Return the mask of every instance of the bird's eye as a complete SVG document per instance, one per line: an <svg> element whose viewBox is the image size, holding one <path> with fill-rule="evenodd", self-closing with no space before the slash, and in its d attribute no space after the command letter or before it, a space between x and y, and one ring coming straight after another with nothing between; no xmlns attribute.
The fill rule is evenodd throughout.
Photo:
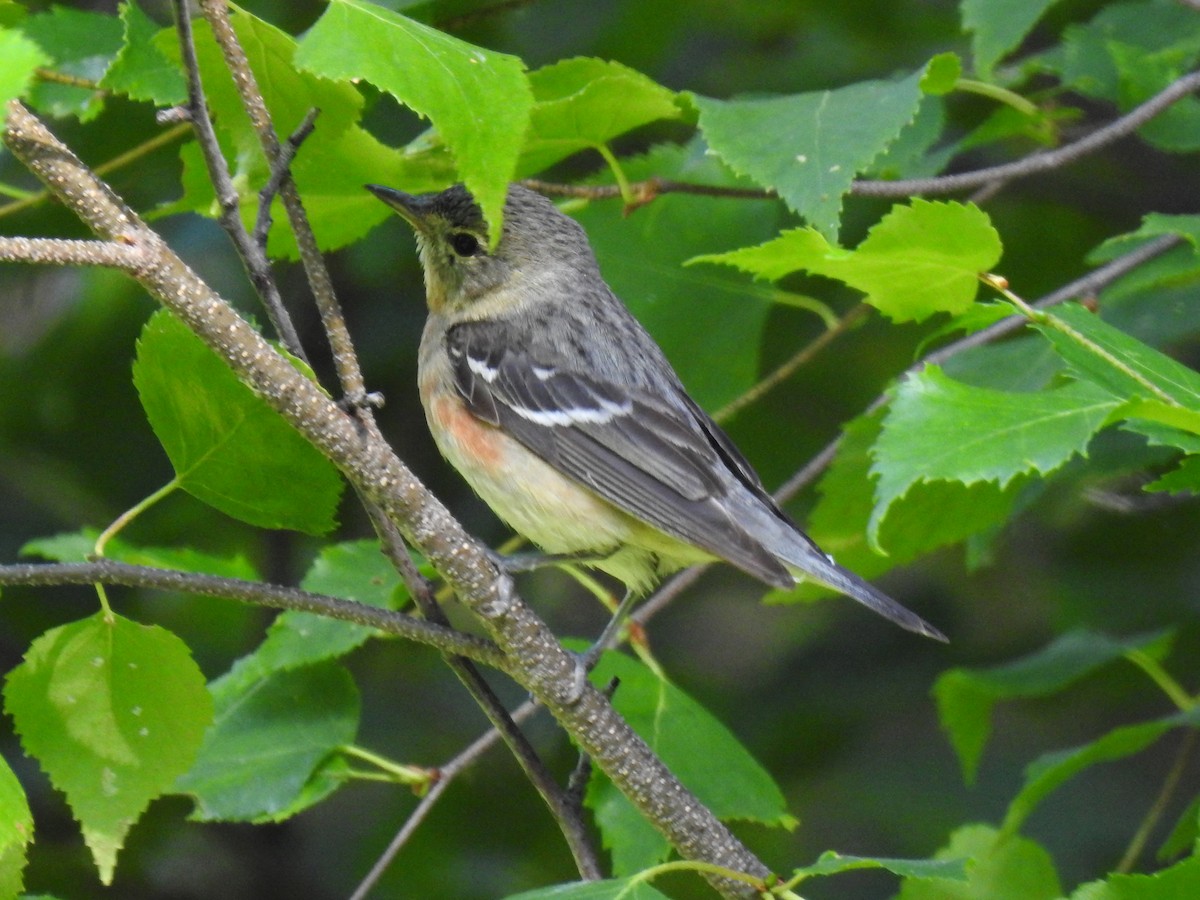
<svg viewBox="0 0 1200 900"><path fill-rule="evenodd" d="M456 254L461 257L469 257L475 255L479 250L480 245L478 239L473 235L467 232L457 232L452 235L450 239L451 246Z"/></svg>

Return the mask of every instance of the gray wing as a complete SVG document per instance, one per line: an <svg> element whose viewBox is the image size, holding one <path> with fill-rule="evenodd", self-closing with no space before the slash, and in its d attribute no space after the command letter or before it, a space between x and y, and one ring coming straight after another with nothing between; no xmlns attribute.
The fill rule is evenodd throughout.
<svg viewBox="0 0 1200 900"><path fill-rule="evenodd" d="M730 492L747 490L783 519L745 460L711 420L680 389L674 405L645 391L592 377L544 351L536 358L495 323L465 323L453 327L445 338L458 391L473 415L502 429L560 471L589 488L608 501L678 540L700 547L774 586L791 587L795 581L778 559L739 523L732 510L745 505L744 493L740 503L725 503Z"/></svg>

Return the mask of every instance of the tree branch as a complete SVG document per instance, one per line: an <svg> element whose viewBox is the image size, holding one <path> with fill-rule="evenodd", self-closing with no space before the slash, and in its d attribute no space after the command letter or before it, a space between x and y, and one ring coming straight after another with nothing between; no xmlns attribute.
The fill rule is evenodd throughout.
<svg viewBox="0 0 1200 900"><path fill-rule="evenodd" d="M509 670L508 662L494 644L478 637L456 631L446 625L431 623L400 612L294 588L240 579L138 565L104 559L85 563L43 563L0 566L0 585L24 586L89 585L96 582L230 599L269 608L307 612L376 629L448 652L459 654L503 671Z"/></svg>
<svg viewBox="0 0 1200 900"><path fill-rule="evenodd" d="M492 724L494 733L503 739L527 777L543 799L563 834L581 876L587 881L601 878L599 858L586 826L565 792L557 783L531 744L472 661L460 655L443 653L444 661L464 686ZM377 506L368 501L364 504L380 538L385 554L399 572L411 572L410 590L425 620L449 629L449 623L428 585L413 566L394 523L385 517Z"/></svg>
<svg viewBox="0 0 1200 900"><path fill-rule="evenodd" d="M756 877L766 877L770 872L714 815L686 790L600 692L575 684L576 660L560 646L546 625L517 597L510 577L496 568L483 546L471 537L383 441L366 431L287 361L174 254L157 236L19 103L11 101L4 138L11 151L100 236L144 247L148 262L136 272L140 283L178 316L222 358L239 377L340 468L355 487L383 509L405 536L425 553L468 608L475 613L509 661L511 675L552 713L577 744L686 859L701 860ZM753 887L714 876L714 885L727 897L754 897Z"/></svg>
<svg viewBox="0 0 1200 900"><path fill-rule="evenodd" d="M983 186L994 182L1026 177L1067 165L1131 134L1174 103L1200 89L1200 72L1193 72L1178 79L1158 94L1119 118L1079 140L1055 149L1034 154L1013 162L964 173L940 176L934 178L887 181L864 180L855 182L851 192L857 196L895 198L919 195L944 194Z"/></svg>
<svg viewBox="0 0 1200 900"><path fill-rule="evenodd" d="M1162 91L1124 115L1075 142L1004 164L967 172L921 179L891 180L862 179L852 182L849 193L855 196L902 199L920 195L942 195L1013 180L1065 166L1131 134L1167 108L1200 88L1200 72L1193 72L1178 79ZM661 194L682 193L719 197L747 199L771 199L779 195L771 189L718 186L658 178L652 178L629 185L639 203L648 202ZM546 195L600 200L618 198L622 194L618 185L570 185L527 179L524 184Z"/></svg>
<svg viewBox="0 0 1200 900"><path fill-rule="evenodd" d="M227 163L222 153L208 109L200 76L189 13L186 0L174 0L173 6L187 81L188 94L187 115L191 123L221 210L220 223L232 241L273 328L289 352L307 362L301 342L282 299L263 248L256 243L246 229L240 215L240 197L233 183Z"/></svg>
<svg viewBox="0 0 1200 900"><path fill-rule="evenodd" d="M305 212L301 197L287 168L280 184L280 195L331 347L334 363L344 395L354 405L364 405L369 399L353 345L328 271ZM200 0L200 9L210 25L269 164L276 169L284 154L256 79L231 23L229 9L225 0Z"/></svg>
<svg viewBox="0 0 1200 900"><path fill-rule="evenodd" d="M368 873L356 888L348 900L363 900L373 888L399 852L431 810L444 791L459 773L469 767L500 739L500 734L493 728L483 734L446 764L438 769L438 779L413 811ZM512 721L520 723L539 708L534 701L528 701L511 714Z"/></svg>
<svg viewBox="0 0 1200 900"><path fill-rule="evenodd" d="M52 265L87 266L101 266L119 269L131 273L137 270L146 260L143 248L115 241L102 241L46 238L0 237L0 261Z"/></svg>

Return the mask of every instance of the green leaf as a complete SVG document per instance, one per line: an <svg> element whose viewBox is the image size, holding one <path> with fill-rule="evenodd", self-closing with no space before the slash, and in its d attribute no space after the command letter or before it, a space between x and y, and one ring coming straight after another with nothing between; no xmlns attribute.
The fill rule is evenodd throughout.
<svg viewBox="0 0 1200 900"><path fill-rule="evenodd" d="M973 32L972 43L975 71L983 78L990 77L995 64L1009 52L1017 47L1045 12L1057 0L962 0L961 6L964 29Z"/></svg>
<svg viewBox="0 0 1200 900"><path fill-rule="evenodd" d="M972 305L979 286L978 275L992 268L999 259L1001 250L998 236L985 213L973 205L915 199L910 206L897 206L876 225L856 250L846 250L831 244L813 228L789 230L763 245L698 257L688 261L731 265L768 280L777 280L794 271L803 270L842 281L866 294L866 300L897 322L921 320L936 312L962 313Z"/></svg>
<svg viewBox="0 0 1200 900"><path fill-rule="evenodd" d="M1002 828L1006 834L1015 833L1038 805L1053 791L1082 771L1099 763L1115 761L1139 752L1176 727L1200 727L1200 707L1157 720L1116 728L1096 740L1075 748L1045 754L1032 762L1026 769L1024 785L1011 802L1005 816Z"/></svg>
<svg viewBox="0 0 1200 900"><path fill-rule="evenodd" d="M1099 264L1110 261L1131 251L1155 238L1166 235L1176 235L1184 238L1194 251L1200 249L1200 215L1170 215L1158 213L1151 213L1144 216L1141 225L1136 230L1107 239L1087 256L1088 263Z"/></svg>
<svg viewBox="0 0 1200 900"><path fill-rule="evenodd" d="M33 75L36 67L49 65L50 61L38 45L17 31L0 28L0 129L6 120L8 101L24 96L29 87L33 82Z"/></svg>
<svg viewBox="0 0 1200 900"><path fill-rule="evenodd" d="M1041 315L1035 324L1079 378L1090 380L1119 398L1139 398L1156 402L1159 407L1129 407L1130 417L1162 422L1166 407L1180 418L1172 424L1200 434L1200 374L1177 361L1102 320L1099 316L1076 304L1065 304Z"/></svg>
<svg viewBox="0 0 1200 900"><path fill-rule="evenodd" d="M128 831L151 800L163 794L194 761L206 727L212 720L212 704L200 672L182 641L166 630L99 613L95 616L49 631L34 641L21 664L8 675L4 693L6 709L12 716L26 752L36 757L56 788L65 793L105 884L111 883L117 855Z"/></svg>
<svg viewBox="0 0 1200 900"><path fill-rule="evenodd" d="M134 383L150 423L172 463L179 485L197 498L234 517L264 528L286 528L317 534L331 530L343 483L336 469L275 411L236 378L224 362L172 314L161 310L149 319L140 337L133 371Z"/></svg>
<svg viewBox="0 0 1200 900"><path fill-rule="evenodd" d="M857 173L865 169L915 117L922 96L920 86L925 74L924 68L899 81L866 81L836 89L775 98L723 101L691 95L699 111L699 127L711 147L732 169L775 191L820 234L831 239L836 235L842 200Z"/></svg>
<svg viewBox="0 0 1200 900"><path fill-rule="evenodd" d="M1167 869L1151 874L1113 874L1102 880L1083 885L1070 895L1070 900L1183 900L1200 896L1200 857L1192 856Z"/></svg>
<svg viewBox="0 0 1200 900"><path fill-rule="evenodd" d="M619 653L606 653L591 678L598 685L608 684L615 676L620 684L614 696L613 705L687 787L719 818L753 821L774 826L794 827L795 819L787 812L785 798L770 776L726 728L686 694L632 658ZM597 778L589 788L588 803L596 812L606 846L613 851L614 872L631 873L666 858L670 846L650 827L608 781ZM704 748L702 755L695 752L700 747Z"/></svg>
<svg viewBox="0 0 1200 900"><path fill-rule="evenodd" d="M533 174L566 157L585 149L594 149L633 129L657 120L679 118L682 112L675 100L676 94L644 75L619 63L591 58L574 58L557 62L530 73L529 80L535 102L530 114L529 127L519 165L520 173Z"/></svg>
<svg viewBox="0 0 1200 900"><path fill-rule="evenodd" d="M763 329L777 292L750 285L736 273L685 268L682 262L720 241L736 242L764 240L776 230L782 209L774 200L716 203L710 198L676 193L664 195L626 218L616 202L592 203L580 209L569 209L585 228L605 279L664 350L692 396L707 409L715 409L735 398L758 380ZM653 175L708 184L736 184L719 162L706 154L702 142L693 142L689 147L659 147L648 156L624 162L625 171L632 180ZM696 353L698 342L704 346L704 353Z"/></svg>
<svg viewBox="0 0 1200 900"><path fill-rule="evenodd" d="M1162 632L1119 639L1087 631L1073 631L1062 636L1041 650L1013 662L990 669L951 669L938 678L934 688L942 728L947 732L959 758L966 782L973 782L983 749L991 730L991 710L998 700L1047 696L1057 692L1104 666L1124 657L1130 651L1139 650L1161 660L1170 646L1170 634Z"/></svg>
<svg viewBox="0 0 1200 900"><path fill-rule="evenodd" d="M357 689L349 673L336 664L324 663L274 674L264 679L247 679L236 668L210 685L217 714L194 766L174 784L176 791L191 794L198 802L194 817L200 820L273 820L291 808L328 756L340 746L354 741L361 706Z"/></svg>
<svg viewBox="0 0 1200 900"><path fill-rule="evenodd" d="M124 27L124 44L101 81L101 86L136 100L150 101L159 106L168 106L185 103L187 96L186 82L178 66L168 59L155 43L155 37L162 29L146 15L134 0L121 4L120 17Z"/></svg>
<svg viewBox="0 0 1200 900"><path fill-rule="evenodd" d="M1154 481L1143 486L1143 490L1150 492L1159 492L1175 494L1193 494L1200 493L1200 455L1190 455L1183 458L1181 462L1172 470L1164 474Z"/></svg>
<svg viewBox="0 0 1200 900"><path fill-rule="evenodd" d="M1165 862L1188 853L1200 838L1200 796L1196 796L1187 806L1168 835L1163 841L1156 855L1159 862Z"/></svg>
<svg viewBox="0 0 1200 900"><path fill-rule="evenodd" d="M551 886L509 896L504 900L670 900L667 896L643 881L638 881L634 875L628 878L581 882Z"/></svg>
<svg viewBox="0 0 1200 900"><path fill-rule="evenodd" d="M1061 47L1044 54L1037 60L1046 70L1060 75L1066 88L1116 103L1123 113L1144 101L1193 68L1200 49L1200 41L1190 9L1170 2L1126 2L1105 4L1091 21L1084 25L1073 25L1065 29ZM1140 127L1139 135L1165 149L1183 153L1196 148L1200 121L1200 105L1194 97L1183 98Z"/></svg>
<svg viewBox="0 0 1200 900"><path fill-rule="evenodd" d="M26 864L27 847L34 840L34 822L24 790L6 760L0 757L0 897L7 898L16 897L24 887L23 874Z"/></svg>
<svg viewBox="0 0 1200 900"><path fill-rule="evenodd" d="M295 60L302 69L332 79L366 79L419 114L429 118L453 153L461 178L481 207L494 239L498 239L509 180L513 177L534 98L519 58L476 47L363 0L334 0L302 40Z"/></svg>
<svg viewBox="0 0 1200 900"><path fill-rule="evenodd" d="M808 877L832 875L848 871L867 869L884 869L905 878L939 878L965 882L967 878L967 859L900 859L865 857L844 855L826 850L814 864L794 870L794 874Z"/></svg>
<svg viewBox="0 0 1200 900"><path fill-rule="evenodd" d="M935 548L993 531L1008 520L1024 479L1016 479L1004 491L988 481L966 486L959 482L940 481L914 484L902 499L895 502L880 527L877 545L886 549L886 555L869 544L866 533L875 504L870 452L878 437L883 410L869 416L856 418L845 426L836 457L816 487L820 498L808 518L806 532L842 565L869 579ZM834 595L830 590L805 582L793 590L771 592L766 598L769 603L789 603Z"/></svg>
<svg viewBox="0 0 1200 900"><path fill-rule="evenodd" d="M946 140L946 103L941 97L926 95L921 101L917 114L885 151L874 160L864 174L873 178L892 180L903 178L931 177L940 173L957 153L957 144Z"/></svg>
<svg viewBox="0 0 1200 900"><path fill-rule="evenodd" d="M122 26L114 16L56 5L48 12L28 17L21 23L21 30L41 47L52 60L54 70L63 74L94 82L100 81L122 44ZM103 107L103 93L94 89L53 82L44 81L36 84L28 98L33 107L54 116L76 116L86 122L98 115Z"/></svg>
<svg viewBox="0 0 1200 900"><path fill-rule="evenodd" d="M946 377L937 366L929 366L901 381L887 411L881 436L874 446L872 472L878 479L875 490L876 502L869 529L872 542L878 540L879 528L893 502L903 497L914 483L943 480L970 483L992 481L1004 488L1018 475L1036 473L1046 476L1076 455L1085 455L1088 443L1121 403L1109 393L1087 382L1076 382L1060 388L1028 393L1005 392L963 384Z"/></svg>
<svg viewBox="0 0 1200 900"><path fill-rule="evenodd" d="M991 826L975 824L962 826L952 834L949 844L935 854L935 858L953 860L965 857L973 858L973 864L968 866L968 878L966 883L940 878L911 878L905 880L896 900L1054 900L1061 896L1061 887L1050 856L1040 845L1019 835L1004 835Z"/></svg>
<svg viewBox="0 0 1200 900"><path fill-rule="evenodd" d="M929 95L943 95L953 91L962 74L962 64L957 54L950 52L946 52L933 57L927 65L920 83L920 87L923 93Z"/></svg>
<svg viewBox="0 0 1200 900"><path fill-rule="evenodd" d="M384 608L397 609L409 598L398 575L382 553L377 540L363 540L324 547L300 584L303 589ZM376 631L369 627L305 612L285 611L274 620L264 641L252 655L240 661L238 665L251 665L263 676L275 670L289 669L344 655L363 643Z"/></svg>

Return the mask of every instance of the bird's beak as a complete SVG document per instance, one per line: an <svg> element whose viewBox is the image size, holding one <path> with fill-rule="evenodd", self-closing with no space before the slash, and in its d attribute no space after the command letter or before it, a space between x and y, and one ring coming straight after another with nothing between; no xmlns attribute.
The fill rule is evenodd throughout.
<svg viewBox="0 0 1200 900"><path fill-rule="evenodd" d="M396 189L374 184L368 184L364 187L372 193L405 219L415 228L422 228L427 219L431 206L431 200L434 195L413 195Z"/></svg>

